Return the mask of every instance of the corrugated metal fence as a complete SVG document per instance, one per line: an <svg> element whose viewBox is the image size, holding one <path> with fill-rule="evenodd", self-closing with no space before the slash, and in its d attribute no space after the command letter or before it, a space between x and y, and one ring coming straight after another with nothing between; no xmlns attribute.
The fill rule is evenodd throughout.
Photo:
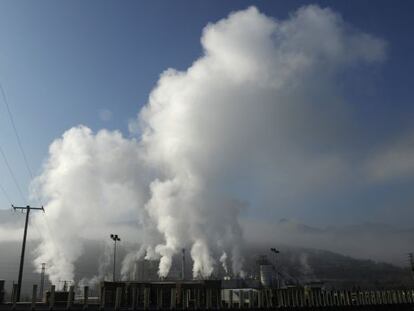
<svg viewBox="0 0 414 311"><path fill-rule="evenodd" d="M56 292L54 285L41 303L37 294L37 286L33 285L32 302L17 303L13 294L10 302L0 303L0 310L117 310L212 310L225 309L229 310L244 309L254 310L258 309L307 310L414 310L414 289L388 290L366 290L362 291L342 290L328 290L305 288L274 289L270 288L256 289L214 289L210 288L202 289L188 289L179 296L176 288L141 288L135 287L123 288L114 288L113 298L98 297L92 300L89 296L89 288L84 286L81 297L75 297L74 287L70 286L68 292ZM106 291L101 289L101 293Z"/></svg>

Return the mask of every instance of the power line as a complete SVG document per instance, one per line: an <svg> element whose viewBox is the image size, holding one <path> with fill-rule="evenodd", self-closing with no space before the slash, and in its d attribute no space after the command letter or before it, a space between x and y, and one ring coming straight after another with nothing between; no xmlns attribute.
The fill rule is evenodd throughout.
<svg viewBox="0 0 414 311"><path fill-rule="evenodd" d="M15 121L9 105L7 96L3 86L0 81L0 89L3 99L4 104L6 107L7 113L15 135L17 143L25 165L29 177L33 180L34 176L31 169L19 135ZM3 150L0 145L0 152L11 176L16 186L23 201L25 200L23 193L11 168ZM10 198L7 193L3 187L1 187L2 192L6 196L11 204ZM27 213L27 217L31 209L38 209L36 208L30 208L29 206L26 207ZM35 222L34 225L35 229L39 232L39 238L41 238L41 234ZM21 285L21 273L20 271L19 280L19 288ZM49 230L49 234L51 237L49 226L46 221L47 229ZM27 229L28 216L26 222L26 227ZM24 249L23 251L22 256L24 256ZM22 262L20 268L22 270ZM19 295L20 293L20 287L19 289ZM17 209L22 209L21 207Z"/></svg>
<svg viewBox="0 0 414 311"><path fill-rule="evenodd" d="M0 184L0 189L4 196L8 201L11 205L11 201L10 197L4 187Z"/></svg>
<svg viewBox="0 0 414 311"><path fill-rule="evenodd" d="M1 154L4 161L4 163L5 163L10 175L12 178L15 185L18 190L21 197L23 201L25 201L25 197L23 194L23 192L20 187L18 183L14 173L10 166L6 156L3 150L0 145L0 154Z"/></svg>
<svg viewBox="0 0 414 311"><path fill-rule="evenodd" d="M22 145L20 137L18 133L16 125L6 96L5 91L0 81L0 89L2 94L4 105L5 103L6 109L15 135L21 153L28 173L31 178L32 180L33 178L33 174L28 163L27 157Z"/></svg>
<svg viewBox="0 0 414 311"><path fill-rule="evenodd" d="M1 82L0 83L0 89L3 99L4 104L6 107L7 113L14 132L19 149L21 154L28 174L32 181L34 178L34 176L29 164L19 133L15 122L14 119L5 90ZM42 205L40 201L40 196L38 195L36 187L34 187L33 190L38 203Z"/></svg>
<svg viewBox="0 0 414 311"><path fill-rule="evenodd" d="M3 86L0 81L0 89L3 99L4 104L6 107L7 113L15 135L19 149L23 158L26 169L30 178L33 180L34 176L29 164L28 160L21 141L14 118L9 105L7 96ZM24 202L24 196L22 191L12 170L3 151L0 145L0 152L2 156L12 178L18 190L20 195ZM44 218L46 225L47 229L51 238L52 242L56 248L56 244L54 240L46 217ZM3 192L8 199L11 204L10 198L5 190L1 186ZM39 232L39 238L41 238L41 234L35 222L34 225L35 229Z"/></svg>

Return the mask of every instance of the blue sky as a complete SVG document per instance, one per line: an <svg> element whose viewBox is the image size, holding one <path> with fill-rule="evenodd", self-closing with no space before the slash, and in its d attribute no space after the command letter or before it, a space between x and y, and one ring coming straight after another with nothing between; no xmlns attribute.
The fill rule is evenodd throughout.
<svg viewBox="0 0 414 311"><path fill-rule="evenodd" d="M285 19L301 5L313 3L330 7L340 14L353 27L384 39L388 42L387 59L383 64L369 71L369 80L362 83L363 87L359 87L357 76L343 78L357 81L348 90L353 105L358 106L357 117L367 124L361 144L368 139L379 143L393 140L394 136L404 133L411 125L414 114L412 100L414 43L411 38L414 27L411 15L414 5L410 2L370 1L257 1L131 1L1 1L0 7L0 81L4 88L32 170L37 175L47 154L50 143L70 127L83 123L94 130L103 128L118 129L128 136L128 123L145 103L160 74L167 68L186 69L202 54L200 36L205 25L225 17L232 11L244 9L253 4L262 12L278 19ZM348 204L377 206L381 203L407 205L404 209L410 210L413 197L410 193L411 180L401 183L356 191L352 199L339 198L325 199L322 205L315 201L314 218L326 213L325 204ZM5 152L22 188L27 190L30 179L26 171L3 103L0 104L0 145ZM3 163L0 160L0 182L6 189L14 204L26 204L20 197ZM358 222L370 220L369 211L356 207L347 218L347 222ZM399 218L393 219L392 215L382 215L373 220L407 224ZM100 112L105 109L110 111L111 117L107 120L100 119ZM0 208L8 208L10 203L0 194ZM290 214L274 216L296 216L293 208Z"/></svg>

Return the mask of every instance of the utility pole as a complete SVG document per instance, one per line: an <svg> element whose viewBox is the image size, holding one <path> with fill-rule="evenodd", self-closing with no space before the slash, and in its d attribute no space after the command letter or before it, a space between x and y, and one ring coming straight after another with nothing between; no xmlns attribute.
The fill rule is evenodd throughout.
<svg viewBox="0 0 414 311"><path fill-rule="evenodd" d="M120 241L120 239L117 234L111 234L110 237L114 242L114 256L113 273L113 282L115 282L115 277L116 261L116 242L119 241Z"/></svg>
<svg viewBox="0 0 414 311"><path fill-rule="evenodd" d="M277 284L277 288L279 288L279 281L278 272L276 268L277 257L277 254L281 253L280 252L280 251L275 248L271 248L270 250L275 254L275 258L274 267L276 279Z"/></svg>
<svg viewBox="0 0 414 311"><path fill-rule="evenodd" d="M43 263L42 263L40 282L40 289L39 294L41 301L43 298L44 285L45 277L45 265L47 264Z"/></svg>
<svg viewBox="0 0 414 311"><path fill-rule="evenodd" d="M42 210L44 213L44 209L43 207L39 208L35 207L32 207L28 205L25 207L17 207L13 205L12 204L12 208L15 210L19 210L17 209L23 210L21 211L26 210L26 216L24 232L22 247L20 263L18 281L18 285L16 299L17 302L20 301L21 288L22 282L23 267L24 263L25 249L26 243L27 231L29 219L29 215L31 210Z"/></svg>
<svg viewBox="0 0 414 311"><path fill-rule="evenodd" d="M409 257L410 263L411 273L414 280L414 257L413 253L409 253Z"/></svg>

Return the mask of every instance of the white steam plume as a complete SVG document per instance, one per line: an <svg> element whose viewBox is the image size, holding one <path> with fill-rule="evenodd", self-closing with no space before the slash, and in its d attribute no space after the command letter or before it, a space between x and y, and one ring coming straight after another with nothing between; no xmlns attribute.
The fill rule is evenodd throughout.
<svg viewBox="0 0 414 311"><path fill-rule="evenodd" d="M346 165L338 150L332 149L321 154L318 148L328 146L343 133L346 108L336 78L352 65L381 61L385 55L385 43L381 40L351 29L332 10L307 5L282 22L262 15L255 7L232 14L227 18L205 27L201 40L204 52L186 71L167 70L163 73L132 128L139 128L137 140L123 138L119 132L100 131L96 135L84 127L72 128L51 145L49 159L35 185L45 202L52 234L56 243L52 243L47 233L43 238L37 262L46 261L51 267L50 281L73 278L74 263L82 252L82 237L106 238L110 231L116 230L135 242L139 242L146 251L146 258L160 258L159 276L167 277L173 258L183 247L191 249L194 278L211 276L221 253L231 254L233 275L243 275L239 248L243 239L238 217L247 207L256 208L264 200L275 202L292 190L301 191L324 188L346 170ZM138 234L132 234L128 225L133 220ZM128 274L129 264L127 259L123 272Z"/></svg>
<svg viewBox="0 0 414 311"><path fill-rule="evenodd" d="M146 200L144 171L141 167L137 143L133 140L124 139L119 132L100 131L96 136L87 128L82 126L71 129L65 133L61 139L57 140L51 145L49 158L45 165L42 175L37 178L34 185L42 196L42 201L46 202L45 208L46 216L40 215L34 219L42 229L42 242L37 250L36 267L45 262L51 283L57 284L58 280L72 280L74 275L74 262L82 255L84 239L94 239L108 241L110 233L117 232L121 237L134 236L143 237L135 231L135 225L136 221L142 221L141 227L150 222L143 207ZM129 221L134 220L134 230L130 229Z"/></svg>
<svg viewBox="0 0 414 311"><path fill-rule="evenodd" d="M228 275L229 272L227 263L227 259L228 257L226 252L223 252L219 260L220 260L221 263L226 275Z"/></svg>
<svg viewBox="0 0 414 311"><path fill-rule="evenodd" d="M135 252L131 252L126 255L122 263L121 276L122 280L128 280L131 276L131 271L135 277L136 271L136 265L137 261L138 261L145 256L145 249L146 248L142 247L137 251Z"/></svg>
<svg viewBox="0 0 414 311"><path fill-rule="evenodd" d="M100 284L98 283L103 281L112 280L112 274L108 272L113 270L110 269L112 263L113 249L112 243L105 242L104 247L104 251L98 259L98 273L90 278L84 277L78 281L78 286L80 290L85 286L95 287Z"/></svg>

